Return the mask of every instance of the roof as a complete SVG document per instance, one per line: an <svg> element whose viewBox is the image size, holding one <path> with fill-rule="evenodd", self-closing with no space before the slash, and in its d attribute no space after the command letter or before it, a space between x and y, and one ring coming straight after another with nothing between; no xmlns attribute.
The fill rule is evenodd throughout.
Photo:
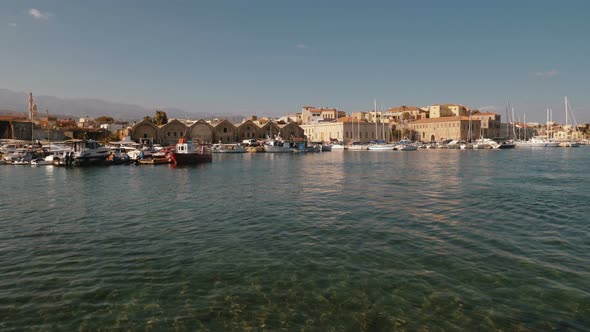
<svg viewBox="0 0 590 332"><path fill-rule="evenodd" d="M415 111L424 111L420 108L415 106L409 106L404 105L397 107L393 107L387 110L389 112L398 112Z"/></svg>
<svg viewBox="0 0 590 332"><path fill-rule="evenodd" d="M358 118L350 116L344 116L346 117L341 117L337 119L337 122L366 122L366 120L359 120Z"/></svg>
<svg viewBox="0 0 590 332"><path fill-rule="evenodd" d="M448 117L430 118L417 120L412 122L411 124L431 123L446 122L466 121L470 121L468 116L450 116L452 117Z"/></svg>
<svg viewBox="0 0 590 332"><path fill-rule="evenodd" d="M473 113L472 116L485 115L495 115L493 116L499 115L499 114L492 112L481 112L479 113Z"/></svg>

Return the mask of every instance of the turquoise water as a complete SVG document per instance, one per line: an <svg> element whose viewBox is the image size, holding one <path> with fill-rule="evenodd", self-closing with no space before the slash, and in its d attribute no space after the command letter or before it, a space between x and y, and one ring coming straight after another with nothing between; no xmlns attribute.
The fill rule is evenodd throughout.
<svg viewBox="0 0 590 332"><path fill-rule="evenodd" d="M574 149L462 151L442 150L406 152L333 152L307 155L269 154L219 155L209 164L183 168L164 166L122 166L67 169L63 168L0 166L0 331L149 330L337 330L363 331L468 330L578 331L590 329L590 175L590 147Z"/></svg>

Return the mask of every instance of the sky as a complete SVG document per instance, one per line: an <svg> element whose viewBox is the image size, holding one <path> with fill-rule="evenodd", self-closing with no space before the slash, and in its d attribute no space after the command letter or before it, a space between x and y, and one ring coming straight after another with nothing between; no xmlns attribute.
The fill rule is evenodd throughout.
<svg viewBox="0 0 590 332"><path fill-rule="evenodd" d="M527 121L545 121L547 108L552 108L555 120L563 120L564 95L572 102L578 122L590 122L590 98L588 80L590 76L589 1L472 1L330 1L326 0L160 1L104 0L98 1L2 0L0 4L0 88L68 98L96 98L151 107L178 107L190 112L219 112L234 114L279 115L297 112L302 106L335 107L348 112L371 109L375 98L379 108L406 105L423 106L440 103L458 103L483 110L504 114L507 100L519 116L526 115Z"/></svg>

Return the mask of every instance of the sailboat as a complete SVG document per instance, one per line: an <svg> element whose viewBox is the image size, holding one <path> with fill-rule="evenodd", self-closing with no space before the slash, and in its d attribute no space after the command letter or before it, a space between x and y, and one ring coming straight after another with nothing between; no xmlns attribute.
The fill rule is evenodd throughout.
<svg viewBox="0 0 590 332"><path fill-rule="evenodd" d="M353 141L347 148L349 150L356 151L363 150L367 150L367 145L363 144L360 140L360 135L361 137L360 130L360 120L357 120L357 124L358 140ZM353 122L353 133L354 131L354 120Z"/></svg>
<svg viewBox="0 0 590 332"><path fill-rule="evenodd" d="M510 131L510 127L509 125L511 122L513 127L514 126L514 122L513 117L511 119L509 110L510 106L508 101L507 100L506 109L507 122L506 127L506 139L495 146L492 148L499 149L512 149L516 146L513 140L514 139L510 139L516 135L511 135ZM513 109L511 113L514 113ZM514 127L512 131L514 132Z"/></svg>
<svg viewBox="0 0 590 332"><path fill-rule="evenodd" d="M383 138L382 142L377 140L378 134L378 124L377 117L376 100L374 100L375 123L375 135L376 139L375 143L371 144L366 148L371 151L380 151L393 150L395 146L391 144L387 144L385 141L385 134L383 129Z"/></svg>
<svg viewBox="0 0 590 332"><path fill-rule="evenodd" d="M565 102L565 123L564 130L566 134L565 136L566 136L565 140L561 141L559 144L560 147L578 147L581 145L577 142L573 141L567 131L568 121L568 112L569 114L568 101L567 96L564 98ZM575 123L575 118L574 121Z"/></svg>

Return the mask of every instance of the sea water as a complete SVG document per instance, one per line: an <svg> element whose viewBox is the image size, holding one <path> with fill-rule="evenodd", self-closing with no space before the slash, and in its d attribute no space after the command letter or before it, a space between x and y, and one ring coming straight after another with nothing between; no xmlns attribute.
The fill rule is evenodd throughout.
<svg viewBox="0 0 590 332"><path fill-rule="evenodd" d="M246 154L216 155L212 164L176 168L169 165L72 168L0 166L0 331L41 330L319 330L384 331L395 330L589 330L590 324L590 147L574 149L442 150L371 152L333 152L309 154Z"/></svg>

